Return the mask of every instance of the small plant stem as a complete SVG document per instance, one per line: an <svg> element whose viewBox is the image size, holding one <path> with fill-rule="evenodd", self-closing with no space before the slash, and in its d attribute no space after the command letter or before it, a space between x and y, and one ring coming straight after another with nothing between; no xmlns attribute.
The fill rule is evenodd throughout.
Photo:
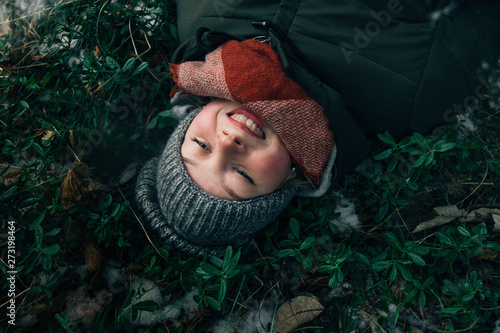
<svg viewBox="0 0 500 333"><path fill-rule="evenodd" d="M156 247L152 241L151 240L143 224L131 206L130 208L131 210L135 218L136 218L144 232L150 244L151 244L158 254L160 256L164 259L166 260L168 259L164 257ZM118 188L118 190L125 201L127 201L127 200L120 188Z"/></svg>

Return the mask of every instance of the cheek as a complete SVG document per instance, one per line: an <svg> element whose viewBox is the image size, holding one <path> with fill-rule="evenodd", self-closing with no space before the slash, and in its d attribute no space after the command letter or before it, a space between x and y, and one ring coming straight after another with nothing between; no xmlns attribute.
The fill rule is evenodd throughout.
<svg viewBox="0 0 500 333"><path fill-rule="evenodd" d="M257 164L259 171L268 182L277 183L279 184L288 173L290 168L291 163L290 158L288 151L283 147L279 147L281 148L277 149L263 153L258 159L259 163Z"/></svg>

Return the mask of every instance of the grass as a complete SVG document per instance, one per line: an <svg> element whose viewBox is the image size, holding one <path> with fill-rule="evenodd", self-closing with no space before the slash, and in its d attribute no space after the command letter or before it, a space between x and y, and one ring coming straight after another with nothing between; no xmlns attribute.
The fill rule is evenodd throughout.
<svg viewBox="0 0 500 333"><path fill-rule="evenodd" d="M478 106L470 113L477 130L463 134L459 122L449 122L427 136L416 134L399 140L381 132L373 147L367 175L353 172L322 199L298 199L251 243L239 251L228 248L223 258L191 258L163 243L145 225L133 201L135 173L145 161L159 153L176 122L169 117L169 93L172 83L168 69L169 56L176 46L175 1L129 1L125 2L66 0L31 9L28 15L21 2L5 1L0 18L0 132L1 152L0 167L1 239L1 269L6 277L15 268L16 326L9 325L9 316L0 317L1 331L70 331L134 330L131 322L159 309L163 301L144 298L146 288L129 289L134 280L152 281L161 298L180 305L187 298L199 304L194 311L149 323L145 329L155 332L204 332L218 321L243 317L256 302L260 310L271 300L273 315L280 304L299 295L315 295L326 309L300 331L307 332L396 331L486 332L492 329L500 316L499 225L499 199L500 159L498 87L484 90ZM355 204L362 225L342 231L339 227L344 219L335 209L342 204L339 192ZM10 282L2 278L1 306L8 314ZM491 72L490 81L499 85L498 71ZM87 307L80 312L72 308L76 300Z"/></svg>

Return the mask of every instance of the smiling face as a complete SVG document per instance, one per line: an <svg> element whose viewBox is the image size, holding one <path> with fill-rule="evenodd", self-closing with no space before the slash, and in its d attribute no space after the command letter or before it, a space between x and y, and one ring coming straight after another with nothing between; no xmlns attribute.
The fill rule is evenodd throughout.
<svg viewBox="0 0 500 333"><path fill-rule="evenodd" d="M252 112L239 104L228 100L217 99L209 103L193 120L186 133L181 149L182 158L187 171L192 180L204 191L219 198L231 200L245 200L271 193L276 190L283 181L294 176L291 171L291 160L290 155L276 132L261 119Z"/></svg>

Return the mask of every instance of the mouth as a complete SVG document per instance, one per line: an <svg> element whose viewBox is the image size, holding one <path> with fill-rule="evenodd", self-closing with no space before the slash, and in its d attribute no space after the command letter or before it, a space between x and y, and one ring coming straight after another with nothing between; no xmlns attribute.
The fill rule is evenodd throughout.
<svg viewBox="0 0 500 333"><path fill-rule="evenodd" d="M261 139L265 139L265 133L259 125L260 122L252 113L242 109L239 109L227 114L229 117L235 121L243 125L247 128L254 134Z"/></svg>

